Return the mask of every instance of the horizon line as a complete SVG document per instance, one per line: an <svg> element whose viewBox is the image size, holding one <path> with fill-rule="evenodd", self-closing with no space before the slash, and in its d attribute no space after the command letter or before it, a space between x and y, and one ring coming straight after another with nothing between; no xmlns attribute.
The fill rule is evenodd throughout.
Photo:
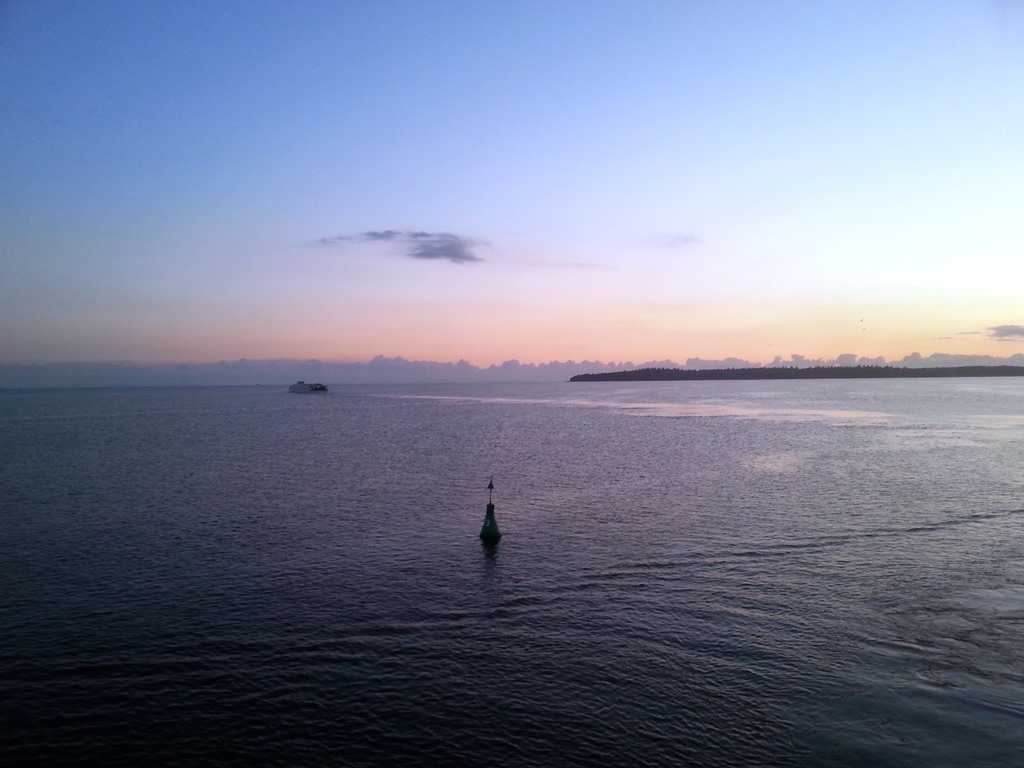
<svg viewBox="0 0 1024 768"><path fill-rule="evenodd" d="M470 367L485 370L507 366L535 367L556 365L649 366L664 366L691 367L695 364L712 364L720 367L837 366L864 365L897 365L906 361L924 361L932 359L962 359L966 361L988 360L1003 361L1024 358L1024 351L1005 356L967 353L933 352L926 355L914 351L897 358L889 359L882 355L873 356L842 352L834 357L811 357L798 353L791 353L787 358L777 354L771 362L756 361L733 356L719 358L689 357L682 362L667 358L636 363L631 360L567 359L552 359L541 362L524 362L516 357L493 363L475 363L463 358L455 360L438 360L379 354L369 359L359 360L313 357L222 358L215 360L198 360L176 359L160 361L150 361L127 359L111 359L91 360L71 359L31 362L15 360L0 361L0 367L37 368L67 366L114 366L152 368L176 366L205 367L229 365L285 365L308 364L338 366L366 366L383 363L406 363L412 365L421 365Z"/></svg>

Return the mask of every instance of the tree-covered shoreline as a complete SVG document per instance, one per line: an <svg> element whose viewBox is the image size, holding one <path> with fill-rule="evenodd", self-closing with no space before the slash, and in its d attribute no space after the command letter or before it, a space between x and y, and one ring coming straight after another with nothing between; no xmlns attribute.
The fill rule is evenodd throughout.
<svg viewBox="0 0 1024 768"><path fill-rule="evenodd" d="M637 381L779 380L806 379L906 378L982 377L1024 376L1024 366L967 366L916 368L868 365L864 366L821 366L804 368L792 367L765 367L714 369L647 368L625 371L580 374L569 378L570 382Z"/></svg>

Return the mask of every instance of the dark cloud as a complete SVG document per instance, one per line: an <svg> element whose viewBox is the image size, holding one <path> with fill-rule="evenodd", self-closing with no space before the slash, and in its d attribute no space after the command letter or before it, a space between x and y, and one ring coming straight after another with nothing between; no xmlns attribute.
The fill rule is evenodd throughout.
<svg viewBox="0 0 1024 768"><path fill-rule="evenodd" d="M368 231L351 235L341 235L329 238L322 238L318 242L325 245L338 245L352 243L395 243L406 257L417 259L434 260L445 260L459 264L483 261L474 251L478 246L485 244L481 241L450 233L403 230L385 230L381 231Z"/></svg>
<svg viewBox="0 0 1024 768"><path fill-rule="evenodd" d="M992 338L1003 340L1024 339L1024 326L1020 325L1001 325L987 328L987 330Z"/></svg>

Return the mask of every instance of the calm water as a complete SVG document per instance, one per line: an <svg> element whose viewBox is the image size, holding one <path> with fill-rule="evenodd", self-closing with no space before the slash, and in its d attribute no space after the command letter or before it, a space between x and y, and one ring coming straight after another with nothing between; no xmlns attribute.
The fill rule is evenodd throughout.
<svg viewBox="0 0 1024 768"><path fill-rule="evenodd" d="M0 764L57 766L93 761L109 765L401 765L1018 766L1024 760L1024 381L1003 379L332 388L330 395L287 395L285 387L0 391ZM492 474L502 541L489 550L477 539Z"/></svg>

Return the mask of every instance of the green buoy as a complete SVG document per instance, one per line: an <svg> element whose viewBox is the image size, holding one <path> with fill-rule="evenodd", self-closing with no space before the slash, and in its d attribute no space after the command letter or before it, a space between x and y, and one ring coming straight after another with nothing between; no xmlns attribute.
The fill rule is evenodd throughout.
<svg viewBox="0 0 1024 768"><path fill-rule="evenodd" d="M479 535L480 539L485 543L496 543L502 536L494 515L495 508L492 502L493 487L493 476L492 476L487 487L489 494L489 498L486 509L486 513L482 528Z"/></svg>

